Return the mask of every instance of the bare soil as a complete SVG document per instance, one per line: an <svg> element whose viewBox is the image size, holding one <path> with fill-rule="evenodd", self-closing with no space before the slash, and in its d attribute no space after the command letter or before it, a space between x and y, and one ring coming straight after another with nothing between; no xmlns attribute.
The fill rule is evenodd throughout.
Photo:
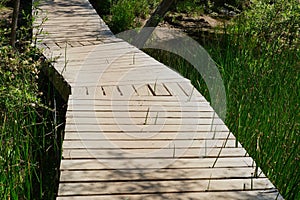
<svg viewBox="0 0 300 200"><path fill-rule="evenodd" d="M207 42L211 42L218 39L223 32L224 25L228 24L232 18L232 17L225 16L218 14L207 15L207 14L192 15L184 13L178 13L170 12L159 25L161 27L180 30L192 37L196 40L202 45L206 44Z"/></svg>

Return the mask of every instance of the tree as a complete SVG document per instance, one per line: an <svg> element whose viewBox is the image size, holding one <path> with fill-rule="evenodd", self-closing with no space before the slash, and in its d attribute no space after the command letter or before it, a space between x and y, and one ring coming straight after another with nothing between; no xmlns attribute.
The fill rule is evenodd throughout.
<svg viewBox="0 0 300 200"><path fill-rule="evenodd" d="M147 21L145 25L137 36L135 40L134 39L133 44L139 48L142 48L151 35L155 28L159 23L161 19L163 19L165 15L176 1L177 0L163 0L159 5L155 11L151 16L149 20ZM153 28L151 29L145 29L143 28L148 27Z"/></svg>
<svg viewBox="0 0 300 200"><path fill-rule="evenodd" d="M15 47L16 39L16 35L18 24L18 19L20 4L20 0L15 0L14 5L13 16L12 21L11 38L11 44L14 48Z"/></svg>

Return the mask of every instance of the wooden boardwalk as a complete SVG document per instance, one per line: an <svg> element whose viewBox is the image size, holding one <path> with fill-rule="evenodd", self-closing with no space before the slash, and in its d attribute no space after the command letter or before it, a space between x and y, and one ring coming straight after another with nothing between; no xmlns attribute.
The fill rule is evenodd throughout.
<svg viewBox="0 0 300 200"><path fill-rule="evenodd" d="M109 29L91 6L87 0L46 0L41 3L38 16L39 22L47 15L48 20L42 25L43 31L48 33L38 37L42 40L39 44L49 59L55 58L54 68L70 86L72 92L69 97L63 148L63 156L60 168L60 182L57 200L72 199L232 199L282 199L276 189L238 142L200 93L196 91L188 80L131 45L113 36Z"/></svg>

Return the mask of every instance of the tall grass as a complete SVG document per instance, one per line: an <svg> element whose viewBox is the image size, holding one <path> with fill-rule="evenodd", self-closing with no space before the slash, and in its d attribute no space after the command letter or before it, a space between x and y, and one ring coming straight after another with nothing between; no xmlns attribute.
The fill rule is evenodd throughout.
<svg viewBox="0 0 300 200"><path fill-rule="evenodd" d="M263 61L254 60L242 51L240 52L236 51L236 46L231 44L231 38L227 38L227 45L228 49L225 50L216 45L207 47L211 55L217 64L225 84L227 97L227 114L225 123L247 150L248 152L271 180L278 188L283 196L287 199L299 199L299 185L300 179L299 175L300 145L299 122L299 67L299 58L296 54L289 52L269 58ZM159 50L146 50L147 53L176 70L183 75L191 80L192 84L210 101L209 93L204 81L195 69L188 63L175 55Z"/></svg>
<svg viewBox="0 0 300 200"><path fill-rule="evenodd" d="M246 11L229 27L225 27L223 35L217 34L217 38L209 43L205 47L217 64L225 85L227 96L227 112L226 123L230 129L287 200L300 199L300 164L299 101L300 82L299 77L300 62L299 47L299 10L294 1L284 2L276 2L282 4L257 3L252 10ZM189 78L202 94L209 100L209 95L204 82L195 70L185 61L167 52L148 50L151 55L175 69L185 76ZM283 14L283 8L287 10Z"/></svg>
<svg viewBox="0 0 300 200"><path fill-rule="evenodd" d="M258 57L256 49L237 49L242 45L249 45L248 41L243 39L227 38L226 50L218 49L218 46L213 46L209 48L212 56L220 68L227 91L228 103L227 101L228 111L226 122L230 129L246 148L250 154L287 199L299 199L299 186L300 178L299 161L300 157L299 113L299 55L297 51L289 50L269 56L268 55L272 49L262 50Z"/></svg>
<svg viewBox="0 0 300 200"><path fill-rule="evenodd" d="M41 54L38 49L29 45L29 42L23 41L18 44L18 48L12 48L9 44L9 25L1 21L0 32L0 134L0 199L54 199L57 186L56 179L60 155L60 137L57 137L58 134L53 116L54 110L50 100L53 98L48 90L52 91L52 87L45 80L40 72L41 69L44 64L40 58ZM22 27L22 31L27 31L26 27Z"/></svg>

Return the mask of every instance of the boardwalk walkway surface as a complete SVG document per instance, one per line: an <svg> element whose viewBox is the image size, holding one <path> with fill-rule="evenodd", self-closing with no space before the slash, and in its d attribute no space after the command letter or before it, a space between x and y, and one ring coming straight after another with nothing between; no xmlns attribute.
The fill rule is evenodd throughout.
<svg viewBox="0 0 300 200"><path fill-rule="evenodd" d="M128 43L114 37L106 25L91 6L87 0L47 0L41 2L38 18L40 22L46 15L48 19L42 26L45 35L40 35L40 47L45 49L45 55L50 59L57 57L54 66L57 72L62 75L71 88L66 119L65 136L63 144L63 156L60 168L60 182L57 200L72 199L275 199L278 195L277 190L259 168L256 170L255 163L240 144L236 145L235 137L218 117L203 96L195 90L189 81Z"/></svg>

